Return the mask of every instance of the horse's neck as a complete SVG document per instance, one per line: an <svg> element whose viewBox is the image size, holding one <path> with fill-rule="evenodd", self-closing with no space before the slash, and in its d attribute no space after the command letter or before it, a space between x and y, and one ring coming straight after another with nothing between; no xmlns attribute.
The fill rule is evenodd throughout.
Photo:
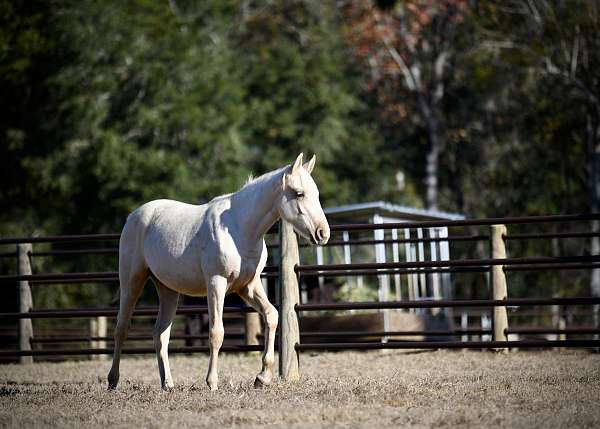
<svg viewBox="0 0 600 429"><path fill-rule="evenodd" d="M252 182L233 195L232 201L235 211L239 228L242 249L247 253L262 252L262 241L265 234L279 218L279 214L277 208L277 201L281 194L282 190L281 184L283 179L284 169L281 169L261 177Z"/></svg>

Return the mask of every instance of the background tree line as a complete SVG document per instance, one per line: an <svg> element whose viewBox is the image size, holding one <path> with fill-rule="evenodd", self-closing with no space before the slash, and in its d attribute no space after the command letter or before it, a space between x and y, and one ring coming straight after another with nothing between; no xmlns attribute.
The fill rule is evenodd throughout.
<svg viewBox="0 0 600 429"><path fill-rule="evenodd" d="M315 173L325 206L381 199L404 204L461 212L471 217L521 215L600 211L600 8L597 1L577 0L396 0L287 1L215 0L110 0L99 2L88 0L0 0L0 165L0 234L5 235L118 232L128 212L145 201L166 197L197 203L237 189L250 173L260 174L289 162L300 151L317 154L319 161ZM399 170L406 177L400 189L395 178ZM540 251L532 245L522 252Z"/></svg>

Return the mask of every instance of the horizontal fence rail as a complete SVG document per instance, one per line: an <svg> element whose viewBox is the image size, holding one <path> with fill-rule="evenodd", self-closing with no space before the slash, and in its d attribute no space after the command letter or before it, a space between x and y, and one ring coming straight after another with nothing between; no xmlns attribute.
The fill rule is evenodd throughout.
<svg viewBox="0 0 600 429"><path fill-rule="evenodd" d="M489 240L489 235L475 235L436 237L411 238L397 239L364 239L332 240L328 241L326 247L331 247L353 245L353 246L383 244L429 243L442 242L456 242L485 241ZM70 256L75 255L86 255L99 254L118 255L120 249L116 248L89 248L87 249L60 249L45 251L40 251L30 252L30 257ZM600 237L600 232L574 232L570 233L550 233L528 234L513 234L504 236L504 240L520 240L543 239L570 238L585 238ZM12 257L16 256L16 252L0 253L0 257ZM307 243L300 243L299 247L311 247L314 245ZM269 248L277 248L280 246L276 243L266 245Z"/></svg>
<svg viewBox="0 0 600 429"><path fill-rule="evenodd" d="M425 269L375 269L327 271L328 270L318 271L302 271L301 275L304 277L341 277L356 276L379 275L408 274L458 273L485 273L489 272L489 267L485 266L436 268ZM503 267L503 271L507 272L520 271L568 270L599 269L600 263L557 263L555 264L536 264L520 266L509 266Z"/></svg>
<svg viewBox="0 0 600 429"><path fill-rule="evenodd" d="M419 228L442 227L486 226L501 224L507 225L510 224L528 224L551 223L566 222L589 221L600 220L600 213L593 214L556 215L496 218L473 219L461 220L446 220L424 221L389 223L365 224L338 224L329 226L331 231L346 231L390 229L398 229Z"/></svg>
<svg viewBox="0 0 600 429"><path fill-rule="evenodd" d="M0 351L0 357L41 356L67 356L90 355L113 355L113 348L82 348L80 349L55 349L33 350L24 351L14 350L4 350ZM261 345L224 345L219 349L224 352L248 352L261 351L264 347ZM169 347L169 353L206 353L210 351L209 346L190 346L186 347ZM124 354L153 354L157 351L152 347L145 347L143 348L125 348L120 351Z"/></svg>
<svg viewBox="0 0 600 429"><path fill-rule="evenodd" d="M91 308L89 309L55 310L53 309L33 310L29 312L15 313L0 313L0 320L51 318L84 318L105 316L110 317L116 317L119 310L118 308ZM179 306L176 315L191 315L208 313L208 306ZM158 313L158 307L151 307L147 308L138 308L134 310L133 317L150 316L156 316ZM223 308L223 313L250 313L255 311L252 307L244 306L245 307L230 306Z"/></svg>
<svg viewBox="0 0 600 429"><path fill-rule="evenodd" d="M551 305L583 305L600 304L600 297L581 297L579 298L517 298L498 300L449 300L407 301L364 302L325 303L319 304L300 304L295 306L296 311L300 312L305 311L336 310L361 310L419 308L465 307L495 307L518 306Z"/></svg>
<svg viewBox="0 0 600 429"><path fill-rule="evenodd" d="M295 271L301 273L305 271L337 271L361 269L419 268L450 267L493 266L523 265L536 264L556 264L586 262L600 262L600 255L584 255L580 256L556 257L538 257L516 258L494 259L476 259L456 260L411 262L369 263L337 264L309 265L296 265Z"/></svg>
<svg viewBox="0 0 600 429"><path fill-rule="evenodd" d="M119 272L80 272L78 273L45 273L22 275L8 275L0 276L0 282L27 281L33 283L53 283L65 281L69 282L90 281L119 281ZM276 266L266 266L261 274L267 276L277 275L279 268Z"/></svg>
<svg viewBox="0 0 600 429"><path fill-rule="evenodd" d="M517 341L446 341L424 342L420 341L365 343L356 342L348 343L300 343L296 345L296 351L337 350L368 350L391 349L439 349L443 348L452 349L488 349L511 348L545 348L568 347L600 347L600 340L521 340Z"/></svg>
<svg viewBox="0 0 600 429"><path fill-rule="evenodd" d="M426 337L445 336L461 336L465 335L474 336L488 335L492 334L492 329L477 329L430 330L375 331L304 331L299 334L303 338L353 337L379 337L402 336L422 336ZM551 334L577 334L581 335L600 334L600 328L588 327L562 328L562 329L543 327L523 327L504 330L506 334L538 335ZM31 339L31 343L66 343L71 342L114 341L113 337L105 336L39 336ZM174 341L185 340L205 340L209 339L209 333L197 335L171 335L170 339ZM150 335L128 335L127 339L133 341L151 341L154 337ZM243 338L246 334L242 332L233 333L225 331L225 338Z"/></svg>
<svg viewBox="0 0 600 429"><path fill-rule="evenodd" d="M98 241L117 240L121 237L119 233L109 233L109 234L67 235L36 237L24 237L4 238L0 238L0 245L10 244L33 243L48 243L71 242L83 242Z"/></svg>

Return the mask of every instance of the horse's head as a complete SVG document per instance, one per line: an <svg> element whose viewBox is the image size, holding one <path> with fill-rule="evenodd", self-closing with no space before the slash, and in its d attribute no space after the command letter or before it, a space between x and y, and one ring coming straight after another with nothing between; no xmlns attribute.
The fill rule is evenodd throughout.
<svg viewBox="0 0 600 429"><path fill-rule="evenodd" d="M321 245L326 244L330 236L329 226L319 200L319 191L311 175L316 159L315 155L308 163L302 164L303 154L301 153L296 159L293 165L288 168L283 177L283 190L281 199L279 203L279 213L282 218L292 224L296 232L314 244Z"/></svg>

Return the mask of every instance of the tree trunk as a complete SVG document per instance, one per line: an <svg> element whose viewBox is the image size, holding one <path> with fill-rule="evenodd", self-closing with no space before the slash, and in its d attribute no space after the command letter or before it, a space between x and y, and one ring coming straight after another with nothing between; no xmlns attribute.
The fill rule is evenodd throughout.
<svg viewBox="0 0 600 429"><path fill-rule="evenodd" d="M439 136L434 132L429 132L429 136L430 146L426 156L426 177L425 181L426 187L426 205L429 210L438 210L438 179L439 161L440 145Z"/></svg>
<svg viewBox="0 0 600 429"><path fill-rule="evenodd" d="M426 156L425 175L426 198L425 199L427 210L438 210L438 194L439 184L438 180L439 174L439 156L442 148L443 142L442 130L440 117L435 108L430 106L424 96L419 96L419 105L426 127L428 137L429 145L428 151Z"/></svg>

